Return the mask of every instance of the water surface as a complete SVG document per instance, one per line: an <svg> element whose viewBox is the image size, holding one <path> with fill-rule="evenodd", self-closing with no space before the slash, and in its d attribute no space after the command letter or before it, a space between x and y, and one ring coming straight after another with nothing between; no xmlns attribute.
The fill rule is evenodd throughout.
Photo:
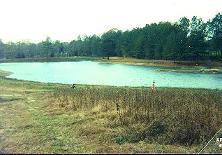
<svg viewBox="0 0 222 155"><path fill-rule="evenodd" d="M195 88L199 88L222 89L222 74L181 73L171 72L161 72L157 71L162 67L153 67L141 66L118 64L106 64L97 62L85 61L81 61L79 62L49 62L41 63L37 62L27 63L4 63L0 64L0 69L12 72L14 73L7 77L25 80L58 83L70 84L74 83L79 84L102 85L123 86L151 86L154 79L158 87L174 87Z"/></svg>

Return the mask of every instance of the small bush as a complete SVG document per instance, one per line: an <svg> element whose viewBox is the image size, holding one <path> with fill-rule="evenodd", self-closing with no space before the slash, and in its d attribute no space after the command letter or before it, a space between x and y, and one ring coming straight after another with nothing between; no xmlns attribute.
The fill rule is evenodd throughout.
<svg viewBox="0 0 222 155"><path fill-rule="evenodd" d="M115 138L115 142L120 145L121 145L127 142L127 138L123 136L119 136Z"/></svg>

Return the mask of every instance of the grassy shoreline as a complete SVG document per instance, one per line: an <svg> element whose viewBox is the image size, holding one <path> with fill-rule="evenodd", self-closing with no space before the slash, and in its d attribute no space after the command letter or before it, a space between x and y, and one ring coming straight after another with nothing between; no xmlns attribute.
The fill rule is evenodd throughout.
<svg viewBox="0 0 222 155"><path fill-rule="evenodd" d="M5 77L10 75L11 74L13 73L8 71L2 70L0 70L0 77Z"/></svg>
<svg viewBox="0 0 222 155"><path fill-rule="evenodd" d="M121 57L110 57L109 60L107 58L97 57L89 57L79 56L75 56L73 57L60 57L40 58L27 58L7 59L0 59L0 63L20 62L57 62L76 61L96 61L106 63L110 63L127 64L134 65L153 66L201 66L216 67L220 67L222 64L222 62L220 61L200 61L196 62L192 61L183 61L163 60L153 60L141 59L131 58L125 57L127 58Z"/></svg>
<svg viewBox="0 0 222 155"><path fill-rule="evenodd" d="M218 90L175 88L164 88L158 89L158 95L150 94L149 89L143 87L139 88L125 87L100 86L78 85L74 90L70 88L70 85L51 83L45 83L17 80L6 78L7 72L0 72L0 152L13 153L116 153L155 153L162 153L166 152L179 153L190 153L199 152L206 142L198 138L200 136L213 135L218 128L218 124L215 121L222 123L220 119L222 115L221 107L222 91ZM194 133L194 143L190 145L180 143L181 137L188 134L191 129ZM204 152L220 152L214 143ZM193 128L196 124L204 124L204 128L196 126L197 129ZM116 112L116 104L118 103L120 107L120 111ZM175 137L174 143L170 142L170 138ZM195 139L200 140L200 142L195 142ZM176 137L178 133L180 137Z"/></svg>

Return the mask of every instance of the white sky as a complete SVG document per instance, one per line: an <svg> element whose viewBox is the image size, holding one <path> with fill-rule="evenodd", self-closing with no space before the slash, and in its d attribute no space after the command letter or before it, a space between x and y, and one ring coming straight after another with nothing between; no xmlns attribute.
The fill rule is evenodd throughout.
<svg viewBox="0 0 222 155"><path fill-rule="evenodd" d="M214 17L216 14L222 11L222 0L0 0L0 37L4 42L11 41L28 40L32 42L38 42L46 38L46 36L50 36L53 40L70 41L77 38L78 35L90 35L95 34L99 35L104 32L112 28L117 28L121 30L125 30L137 27L142 27L150 23L162 21L168 21L175 22L181 17L185 16L190 18L194 15L203 18L205 22L210 18Z"/></svg>

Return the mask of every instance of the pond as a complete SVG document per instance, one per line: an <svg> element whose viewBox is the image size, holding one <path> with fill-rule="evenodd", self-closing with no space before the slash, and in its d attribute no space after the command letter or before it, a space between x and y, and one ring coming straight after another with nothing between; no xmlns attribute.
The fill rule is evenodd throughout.
<svg viewBox="0 0 222 155"><path fill-rule="evenodd" d="M199 88L222 89L222 74L212 74L190 73L166 72L160 72L161 67L154 67L140 66L120 64L108 64L96 62L88 61L80 61L78 62L47 62L41 63L37 62L27 63L4 63L0 64L0 70L3 70L12 72L14 73L7 77L23 80L35 81L44 82L56 83L73 84L71 83L80 84L101 85L124 86L141 86L150 87L154 79L158 87L172 87L195 88Z"/></svg>

